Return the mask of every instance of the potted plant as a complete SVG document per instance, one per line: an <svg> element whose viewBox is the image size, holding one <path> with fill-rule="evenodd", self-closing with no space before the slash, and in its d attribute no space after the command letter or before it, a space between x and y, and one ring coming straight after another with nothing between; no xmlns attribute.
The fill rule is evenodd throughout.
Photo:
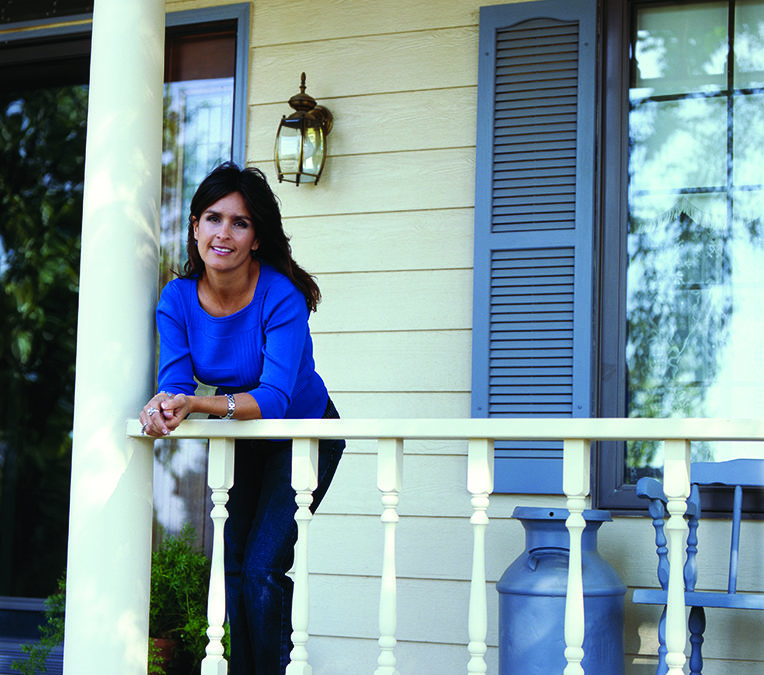
<svg viewBox="0 0 764 675"><path fill-rule="evenodd" d="M204 657L207 643L207 604L210 570L210 562L196 545L196 532L192 525L186 524L177 535L166 535L163 531L159 547L152 553L149 631L151 638L149 652L149 675L186 675L199 672L201 662ZM11 663L11 668L22 675L39 675L46 672L46 660L52 649L63 643L64 631L65 582L62 578L57 592L46 600L46 622L40 627L41 641L21 645L28 658ZM171 646L167 650L167 640Z"/></svg>
<svg viewBox="0 0 764 675"><path fill-rule="evenodd" d="M190 524L186 524L177 535L162 535L160 546L152 554L151 577L151 595L149 621L149 634L154 639L155 653L159 648L169 671L183 673L195 672L204 657L207 643L207 606L210 570L210 561L196 546L196 531Z"/></svg>

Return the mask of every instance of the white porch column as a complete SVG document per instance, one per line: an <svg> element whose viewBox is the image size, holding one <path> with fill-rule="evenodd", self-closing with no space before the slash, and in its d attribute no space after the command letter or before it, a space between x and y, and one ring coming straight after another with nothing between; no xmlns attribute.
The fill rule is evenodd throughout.
<svg viewBox="0 0 764 675"><path fill-rule="evenodd" d="M162 98L165 0L95 0L87 136L76 373L74 435L69 533L64 671L65 675L133 675L146 674L153 458L151 443L143 440L127 441L125 419L136 416L153 387L155 348L153 310L157 295L161 154Z"/></svg>

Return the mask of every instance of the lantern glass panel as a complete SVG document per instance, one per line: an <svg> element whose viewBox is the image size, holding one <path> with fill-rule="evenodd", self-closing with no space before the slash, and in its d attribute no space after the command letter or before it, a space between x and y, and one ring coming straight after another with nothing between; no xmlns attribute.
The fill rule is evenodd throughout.
<svg viewBox="0 0 764 675"><path fill-rule="evenodd" d="M280 173L287 174L297 174L300 170L301 125L294 125L282 123L278 133L276 144L276 154L278 162L278 169Z"/></svg>
<svg viewBox="0 0 764 675"><path fill-rule="evenodd" d="M324 134L322 128L315 126L308 126L305 130L303 142L303 163L302 172L314 176L318 176L321 170L324 157Z"/></svg>

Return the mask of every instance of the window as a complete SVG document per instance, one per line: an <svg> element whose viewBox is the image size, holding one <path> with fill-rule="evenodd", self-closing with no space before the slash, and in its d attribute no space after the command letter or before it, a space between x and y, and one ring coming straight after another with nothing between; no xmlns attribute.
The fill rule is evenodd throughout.
<svg viewBox="0 0 764 675"><path fill-rule="evenodd" d="M83 24L6 33L0 48L0 269L0 425L0 595L44 597L53 591L65 567L70 472L79 257L90 46L89 25ZM242 163L248 40L248 7L238 5L173 14L167 16L162 224L163 271L181 266L189 193L214 164L233 158ZM171 530L190 520L202 535L206 512L205 462L196 449L158 446L156 503L159 522ZM81 8L82 3L61 2L59 11ZM47 15L39 12L17 18L47 21ZM210 49L188 49L201 42ZM25 10L37 5L25 2Z"/></svg>
<svg viewBox="0 0 764 675"><path fill-rule="evenodd" d="M602 375L599 411L602 416L664 417L759 417L764 393L764 325L758 303L764 289L762 212L764 180L759 155L764 128L764 3L759 0L682 3L631 2L626 11L608 6L606 50L611 81L622 85L605 92L605 159L602 194L619 196L606 205L602 222L600 369ZM597 484L600 506L626 509L633 501L633 486L641 475L661 475L663 450L658 443L601 444ZM755 444L693 443L692 458L698 461L721 461L742 455L760 456L763 450Z"/></svg>
<svg viewBox="0 0 764 675"><path fill-rule="evenodd" d="M764 289L762 222L764 174L758 156L764 124L764 0L717 0L688 2L542 0L481 9L475 232L475 283L473 335L473 416L638 416L759 417L764 390L764 333L757 301ZM633 487L639 475L661 473L660 445L603 443L595 448L594 504L617 512L642 508ZM521 444L497 449L496 486L502 492L561 492L559 448ZM740 444L694 444L694 458L723 460L741 451ZM742 451L749 455L762 451L749 447Z"/></svg>

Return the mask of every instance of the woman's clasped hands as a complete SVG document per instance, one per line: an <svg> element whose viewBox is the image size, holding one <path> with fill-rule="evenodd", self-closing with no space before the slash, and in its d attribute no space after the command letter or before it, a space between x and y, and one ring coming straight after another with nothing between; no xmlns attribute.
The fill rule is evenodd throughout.
<svg viewBox="0 0 764 675"><path fill-rule="evenodd" d="M168 435L172 431L177 428L181 421L186 418L191 411L191 397L184 394L171 394L164 392L160 392L149 401L143 408L139 417L142 427L142 434L157 438Z"/></svg>

